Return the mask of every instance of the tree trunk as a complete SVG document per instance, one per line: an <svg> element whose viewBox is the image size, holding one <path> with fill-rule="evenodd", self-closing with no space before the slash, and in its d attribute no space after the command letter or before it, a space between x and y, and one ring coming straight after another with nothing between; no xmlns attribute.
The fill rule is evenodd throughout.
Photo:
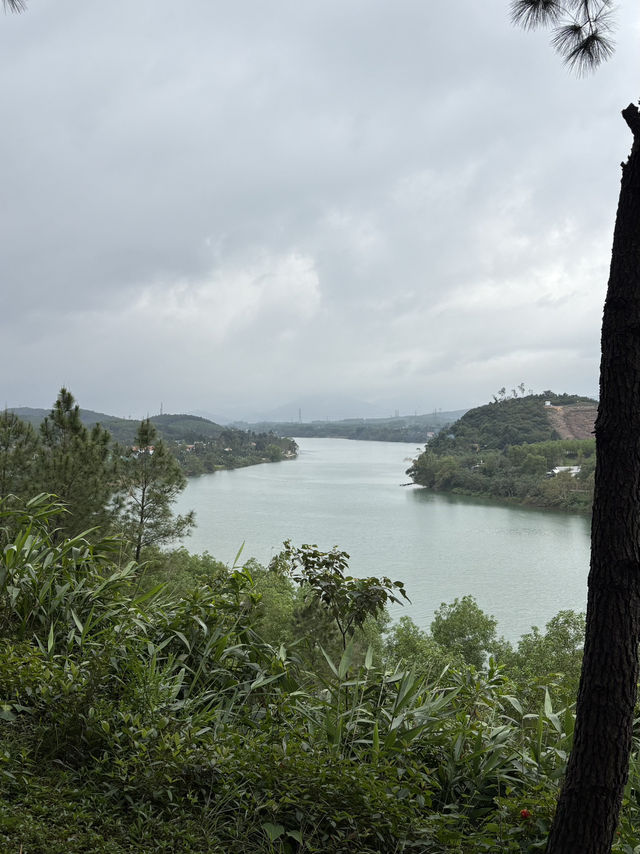
<svg viewBox="0 0 640 854"><path fill-rule="evenodd" d="M547 847L547 854L609 854L613 841L628 771L638 672L638 647L640 628L640 111L632 104L621 113L635 136L631 153L623 171L613 244L609 283L603 318L599 410L595 428L597 456L591 542L591 557L584 656L577 706L574 742Z"/></svg>

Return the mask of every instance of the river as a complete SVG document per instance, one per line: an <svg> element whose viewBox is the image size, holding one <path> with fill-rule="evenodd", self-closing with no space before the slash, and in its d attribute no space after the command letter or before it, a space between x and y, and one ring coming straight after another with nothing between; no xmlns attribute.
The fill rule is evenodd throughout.
<svg viewBox="0 0 640 854"><path fill-rule="evenodd" d="M197 528L184 543L192 552L207 551L225 563L232 563L244 541L242 559L253 557L266 564L289 537L295 545L316 544L325 551L336 545L351 555L350 570L354 576L383 575L403 581L412 603L390 608L393 619L408 613L421 628L427 628L438 605L466 594L473 595L482 609L498 619L498 633L513 641L536 624L541 628L560 609L584 610L589 559L589 520L583 516L502 505L494 502L432 493L419 487L405 485L409 478L403 473L420 450L414 444L302 438L298 459L226 471L191 479L177 505L177 512L195 509Z"/></svg>

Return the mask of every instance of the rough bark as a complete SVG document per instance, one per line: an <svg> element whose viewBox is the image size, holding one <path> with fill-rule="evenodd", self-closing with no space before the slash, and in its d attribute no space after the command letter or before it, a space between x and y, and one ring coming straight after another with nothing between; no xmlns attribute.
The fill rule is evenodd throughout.
<svg viewBox="0 0 640 854"><path fill-rule="evenodd" d="M599 408L595 427L597 459L596 467L584 659L578 697L574 742L547 847L547 854L609 854L613 841L628 771L638 672L638 644L640 637L640 112L631 104L622 113L634 136L631 154L623 170L614 237L609 282L603 317Z"/></svg>

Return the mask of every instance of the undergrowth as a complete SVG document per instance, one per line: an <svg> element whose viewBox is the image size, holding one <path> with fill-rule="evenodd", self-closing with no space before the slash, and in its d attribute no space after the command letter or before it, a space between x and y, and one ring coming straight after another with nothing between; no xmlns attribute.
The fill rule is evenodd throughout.
<svg viewBox="0 0 640 854"><path fill-rule="evenodd" d="M266 618L250 564L216 572L181 591L143 583L143 566L119 563L117 541L57 540L54 527L61 508L44 495L22 505L5 501L0 506L3 554L0 572L0 850L17 854L128 854L132 852L361 852L529 852L542 851L574 730L572 704L556 708L554 689L543 685L525 702L507 671L492 661L478 669L455 657L434 672L391 665L362 646L363 630L328 651L316 637L315 658L309 655L309 642L267 643L257 630ZM638 763L636 745L616 850L628 854L638 849Z"/></svg>

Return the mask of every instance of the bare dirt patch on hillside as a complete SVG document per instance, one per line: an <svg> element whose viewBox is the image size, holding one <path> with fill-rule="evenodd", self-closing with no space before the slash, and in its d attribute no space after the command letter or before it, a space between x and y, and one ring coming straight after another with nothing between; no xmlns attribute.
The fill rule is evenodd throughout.
<svg viewBox="0 0 640 854"><path fill-rule="evenodd" d="M551 406L545 407L550 424L562 439L584 439L593 437L597 408L596 404L575 404L564 406Z"/></svg>

